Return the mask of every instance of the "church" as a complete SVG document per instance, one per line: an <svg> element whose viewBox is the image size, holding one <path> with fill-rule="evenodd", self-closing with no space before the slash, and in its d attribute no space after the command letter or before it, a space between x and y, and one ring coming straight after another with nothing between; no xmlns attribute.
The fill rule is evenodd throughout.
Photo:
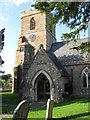
<svg viewBox="0 0 90 120"><path fill-rule="evenodd" d="M21 13L21 32L20 36L18 40L18 46L16 52L16 60L13 74L14 74L12 85L12 92L14 93L18 93L22 98L23 99L28 99L33 102L38 101L45 101L48 99L52 99L56 102L61 102L66 98L71 97L75 97L77 98L82 97L86 97L90 96L90 59L89 59L87 54L81 54L81 52L76 50L72 48L81 44L81 42L88 42L88 38L83 38L83 39L76 41L78 42L71 41L68 43L64 42L66 41L57 42L56 40L55 33L55 29L49 31L47 27L46 29L46 24L47 24L49 20L49 16L48 16L44 13L40 13L40 11L34 10L29 9L27 12L23 11Z"/></svg>

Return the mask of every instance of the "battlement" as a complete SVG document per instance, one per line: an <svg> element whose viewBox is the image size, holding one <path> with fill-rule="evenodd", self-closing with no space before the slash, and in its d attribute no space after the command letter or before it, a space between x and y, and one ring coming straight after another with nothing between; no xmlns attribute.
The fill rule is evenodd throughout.
<svg viewBox="0 0 90 120"><path fill-rule="evenodd" d="M30 9L26 12L27 11L22 11L21 14L21 18L32 15L40 13L40 11L31 9Z"/></svg>

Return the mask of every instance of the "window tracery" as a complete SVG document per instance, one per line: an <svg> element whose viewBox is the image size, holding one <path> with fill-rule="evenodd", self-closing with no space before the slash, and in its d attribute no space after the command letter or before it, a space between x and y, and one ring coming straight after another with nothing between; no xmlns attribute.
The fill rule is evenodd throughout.
<svg viewBox="0 0 90 120"><path fill-rule="evenodd" d="M83 69L81 76L82 82L82 86L88 88L90 87L90 69L87 67Z"/></svg>

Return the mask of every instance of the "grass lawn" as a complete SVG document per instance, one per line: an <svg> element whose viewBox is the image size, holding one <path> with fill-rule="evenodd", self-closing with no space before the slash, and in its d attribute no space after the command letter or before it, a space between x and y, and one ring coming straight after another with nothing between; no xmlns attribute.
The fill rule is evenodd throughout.
<svg viewBox="0 0 90 120"><path fill-rule="evenodd" d="M90 117L90 112L88 110L88 106L89 108L88 102L90 105L90 101L87 100L89 99L72 99L74 100L70 100L63 103L55 104L54 103L53 112L53 118L58 118L60 119L61 117L61 120L65 119L68 120L74 120L78 119L77 120L81 118L86 119L89 117ZM44 109L30 110L30 111L28 115L28 118L45 118L46 110L46 108L42 108Z"/></svg>
<svg viewBox="0 0 90 120"><path fill-rule="evenodd" d="M62 120L64 119L69 120L80 120L80 118L83 118L85 120L85 119L87 120L88 116L90 117L90 113L89 110L90 112L89 108L90 100L89 100L85 98L81 98L83 99L78 99L68 100L62 103L57 104L55 103L54 102L53 113L53 118L58 118ZM10 113L10 111L14 111L14 109L21 100L20 99L18 96L19 95L14 94L7 92L9 93L2 93L2 99L3 97L2 104L2 109L3 113ZM29 119L30 117L30 120L32 120L32 118L45 118L46 114L46 107L42 108L36 109L30 109L28 116Z"/></svg>
<svg viewBox="0 0 90 120"><path fill-rule="evenodd" d="M18 96L17 94L13 94L10 92L2 92L4 93L0 93L1 96L2 94L2 113L12 113L13 112L15 108L21 100Z"/></svg>

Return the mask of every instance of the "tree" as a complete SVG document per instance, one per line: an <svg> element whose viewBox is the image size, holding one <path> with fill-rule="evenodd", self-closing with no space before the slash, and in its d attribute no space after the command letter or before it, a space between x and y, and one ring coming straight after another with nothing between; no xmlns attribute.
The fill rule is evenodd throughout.
<svg viewBox="0 0 90 120"><path fill-rule="evenodd" d="M4 45L4 34L5 28L1 30L0 33L0 54L2 50ZM4 60L3 62L1 55L0 58L0 67L3 63L4 65ZM4 72L0 70L0 73L4 73Z"/></svg>
<svg viewBox="0 0 90 120"><path fill-rule="evenodd" d="M88 25L90 14L89 7L90 9L90 3L88 2L54 2L56 0L53 0L53 2L39 2L35 3L36 4L31 6L34 6L36 10L37 9L41 11L41 12L45 12L46 14L50 16L50 20L46 26L50 29L54 28L58 22L61 24L65 24L66 26L70 28L70 33L66 33L62 34L61 38L62 40L71 41L71 40L78 41L76 40L80 39L80 32L84 32L84 34L87 29L88 29ZM90 52L90 43L88 42L84 42L86 43L83 43L79 46L74 48L74 49L81 50L83 52Z"/></svg>
<svg viewBox="0 0 90 120"><path fill-rule="evenodd" d="M12 78L12 75L10 74L6 74L8 75L2 75L1 78L5 80L6 82L7 80Z"/></svg>
<svg viewBox="0 0 90 120"><path fill-rule="evenodd" d="M5 28L1 30L0 33L0 53L2 49L3 49L4 43L4 34Z"/></svg>
<svg viewBox="0 0 90 120"><path fill-rule="evenodd" d="M12 75L10 74L5 74L7 75L2 75L1 74L0 79L1 77L0 82L2 86L1 85L2 89L11 89L12 87Z"/></svg>

